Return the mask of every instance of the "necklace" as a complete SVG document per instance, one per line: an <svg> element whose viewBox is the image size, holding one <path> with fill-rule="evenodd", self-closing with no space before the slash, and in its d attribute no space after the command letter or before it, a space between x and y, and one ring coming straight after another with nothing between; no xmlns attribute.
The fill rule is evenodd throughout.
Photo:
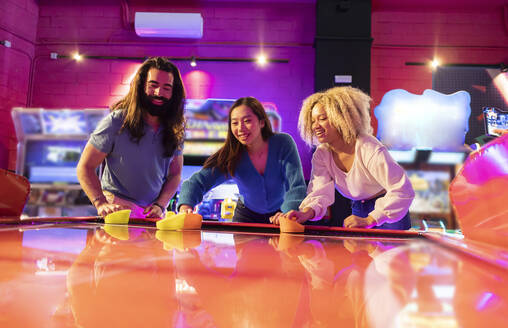
<svg viewBox="0 0 508 328"><path fill-rule="evenodd" d="M267 160L268 148L268 144L265 145L267 146L263 146L260 151L256 152L248 152L249 157L251 162L254 167L259 173L259 174L263 175L265 170Z"/></svg>
<svg viewBox="0 0 508 328"><path fill-rule="evenodd" d="M257 151L248 151L249 156L252 158L258 158L258 159L263 157L267 154L268 150L268 143L267 143L261 147L261 150Z"/></svg>

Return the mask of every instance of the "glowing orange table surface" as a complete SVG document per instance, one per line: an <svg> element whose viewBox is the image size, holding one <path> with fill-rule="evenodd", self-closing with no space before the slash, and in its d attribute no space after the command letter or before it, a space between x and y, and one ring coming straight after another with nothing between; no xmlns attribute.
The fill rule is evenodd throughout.
<svg viewBox="0 0 508 328"><path fill-rule="evenodd" d="M30 222L0 225L0 327L480 327L488 324L489 328L506 326L508 310L508 273L503 262L494 263L502 254L493 255L493 264L471 256L460 250L469 248L460 240L454 240L455 246L438 236L427 238L417 233L373 233L360 230L330 229L307 229L305 234L281 234L275 229L262 225L251 225L237 230L234 225L204 224L202 231L166 232L162 234L152 225L107 226L77 220L66 222Z"/></svg>

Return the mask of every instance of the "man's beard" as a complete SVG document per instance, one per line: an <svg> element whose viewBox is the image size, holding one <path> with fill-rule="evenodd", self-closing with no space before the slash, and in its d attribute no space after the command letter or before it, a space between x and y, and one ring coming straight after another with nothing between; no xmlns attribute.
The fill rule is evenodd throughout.
<svg viewBox="0 0 508 328"><path fill-rule="evenodd" d="M161 117L169 114L170 110L170 99L163 97L155 96L151 96L144 94L143 94L141 98L142 106L143 110L153 116ZM164 102L160 105L157 105L152 102L152 99L162 100L160 101Z"/></svg>

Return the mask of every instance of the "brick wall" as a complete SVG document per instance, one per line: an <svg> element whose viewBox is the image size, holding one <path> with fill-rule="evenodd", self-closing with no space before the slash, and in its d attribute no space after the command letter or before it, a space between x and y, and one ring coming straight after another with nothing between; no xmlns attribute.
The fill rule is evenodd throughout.
<svg viewBox="0 0 508 328"><path fill-rule="evenodd" d="M207 97L232 98L250 95L278 104L283 120L283 130L293 135L298 144L305 170L308 175L310 156L308 150L300 140L296 129L298 109L303 98L313 92L314 51L312 45L315 30L314 3L305 1L295 3L233 2L200 2L200 6L180 5L178 1L168 1L171 5L162 6L160 1L128 1L130 7L121 7L121 2L112 0L64 1L5 0L0 3L0 39L13 39L13 48L0 47L0 123L5 129L0 129L0 167L14 168L16 143L9 110L14 106L26 106L52 108L106 107L127 92L129 79L137 65L136 61L104 59L87 60L80 63L67 59L51 60L48 55L52 52L66 55L76 50L89 55L142 57L150 55L245 58L255 56L259 51L259 43L264 43L264 51L272 58L290 59L288 64L274 63L262 69L251 63L206 62L193 69L186 62L175 62L181 69L189 96L198 98ZM403 7L403 2L396 0L375 1L372 17L373 44L371 70L371 92L376 106L387 91L400 87L416 94L432 87L432 72L425 66L406 66L405 62L425 62L437 55L445 62L474 64L508 62L506 9L500 0L486 2L471 8L473 2L456 2L456 6L444 7L436 1L422 9L415 6ZM199 41L137 38L132 28L134 11L201 12L204 19L204 36ZM30 57L33 57L33 90L29 91ZM35 32L37 44L34 48Z"/></svg>
<svg viewBox="0 0 508 328"><path fill-rule="evenodd" d="M507 18L508 4L503 6L502 1L485 1L480 4L469 2L446 7L437 3L423 8L405 8L397 7L383 8L375 7L372 16L372 33L374 40L372 49L371 76L371 91L375 105L379 104L384 94L390 90L400 88L419 95L426 89L432 89L432 70L426 66L406 66L405 62L427 62L436 56L444 63L469 64L489 64L508 63L508 23Z"/></svg>
<svg viewBox="0 0 508 328"><path fill-rule="evenodd" d="M49 108L77 108L106 107L126 93L129 81L140 60L88 59L78 63L70 59L50 60L51 51L65 56L76 50L86 55L137 57L160 55L180 57L253 58L261 51L260 43L269 58L287 59L290 63L271 63L262 68L251 62L198 62L197 68L191 68L188 61L174 61L181 71L189 98L236 98L244 96L254 96L261 100L275 103L278 107L283 121L282 125L283 131L292 134L298 145L307 176L310 171L310 151L302 142L297 131L297 114L303 99L313 92L314 51L312 47L315 28L315 3L241 3L203 2L200 7L162 6L160 1L155 5L132 1L128 11L115 1L80 1L71 5L61 1L47 1L41 4L37 36L36 63L34 70L34 87L31 106ZM170 12L200 12L204 20L204 37L199 40L185 40L141 38L136 35L132 26L135 11Z"/></svg>
<svg viewBox="0 0 508 328"><path fill-rule="evenodd" d="M11 117L11 108L18 106L25 106L28 94L29 74L31 62L34 55L34 45L38 15L38 6L35 0L1 0L0 5L0 40L7 40L11 42L11 47L7 48L0 45L0 168L15 170L16 147L17 141Z"/></svg>

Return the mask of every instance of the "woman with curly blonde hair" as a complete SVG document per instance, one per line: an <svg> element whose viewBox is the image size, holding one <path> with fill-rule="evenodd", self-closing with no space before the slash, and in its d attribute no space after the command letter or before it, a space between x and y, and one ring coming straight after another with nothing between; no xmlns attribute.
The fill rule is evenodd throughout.
<svg viewBox="0 0 508 328"><path fill-rule="evenodd" d="M414 197L414 191L404 170L391 157L386 147L373 136L370 121L370 97L360 90L352 87L336 87L326 91L316 93L305 99L300 113L298 126L302 137L309 145L319 144L312 158L312 174L306 197L302 202L298 211L289 211L285 216L301 223L310 220L318 220L323 217L327 209L334 201L334 187L344 196L352 200L352 214L344 220L344 227L372 228L405 230L410 228L411 224L408 209Z"/></svg>

